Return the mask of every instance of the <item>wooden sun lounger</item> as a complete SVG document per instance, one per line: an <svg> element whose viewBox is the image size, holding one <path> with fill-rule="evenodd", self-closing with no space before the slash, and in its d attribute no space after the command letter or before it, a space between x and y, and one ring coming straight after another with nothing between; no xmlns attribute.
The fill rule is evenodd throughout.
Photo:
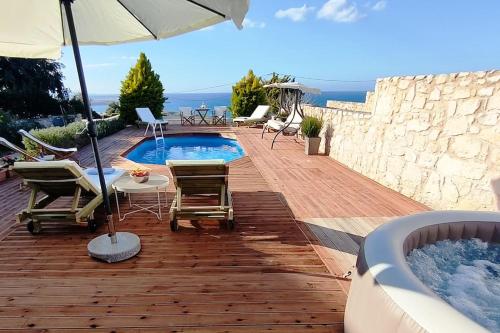
<svg viewBox="0 0 500 333"><path fill-rule="evenodd" d="M228 188L228 178L229 166L225 164L223 160L216 160L194 161L185 160L183 161L171 161L167 162L170 168L176 188L176 193L169 212L171 231L178 231L178 225L177 221L181 219L194 220L224 220L227 224L228 228L232 229L234 226L233 207L231 193ZM207 197L207 199L216 197L218 201L218 205L190 206L183 205L184 198L189 196L202 196Z"/></svg>
<svg viewBox="0 0 500 333"><path fill-rule="evenodd" d="M53 154L56 157L53 159L59 160L68 159L72 159L78 162L74 157L74 154L77 153L77 148L74 147L70 148L62 148L53 146L39 139L28 132L22 129L21 128L18 132L20 135L36 143L40 150L43 155L47 155L47 153Z"/></svg>
<svg viewBox="0 0 500 333"><path fill-rule="evenodd" d="M53 155L47 155L40 157L33 156L27 152L27 151L16 145L12 143L6 139L2 137L0 137L0 144L9 149L18 153L22 155L25 160L30 161L39 161L37 162L44 161L53 160L55 156Z"/></svg>
<svg viewBox="0 0 500 333"><path fill-rule="evenodd" d="M18 223L27 222L27 229L33 234L38 234L41 230L41 221L62 220L88 225L89 230L94 231L98 226L94 218L94 211L103 201L97 175L91 175L88 170L82 170L75 161L63 160L65 161L33 162L16 162L11 169L23 178L24 184L32 189L27 208L16 215ZM116 169L114 173L106 176L106 183L109 195L113 193L112 183L124 174L124 170ZM73 197L69 207L57 208L45 208L60 197ZM89 201L80 207L80 197L88 197ZM45 193L43 197L37 200L38 193Z"/></svg>

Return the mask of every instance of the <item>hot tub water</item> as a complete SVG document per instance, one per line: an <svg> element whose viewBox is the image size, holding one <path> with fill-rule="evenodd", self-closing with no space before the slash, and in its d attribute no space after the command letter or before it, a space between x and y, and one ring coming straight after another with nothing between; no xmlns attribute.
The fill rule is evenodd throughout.
<svg viewBox="0 0 500 333"><path fill-rule="evenodd" d="M426 285L452 306L470 318L486 328L494 332L500 332L500 244L484 242L478 239L456 241L446 240L412 250L407 257L407 261L414 274Z"/></svg>

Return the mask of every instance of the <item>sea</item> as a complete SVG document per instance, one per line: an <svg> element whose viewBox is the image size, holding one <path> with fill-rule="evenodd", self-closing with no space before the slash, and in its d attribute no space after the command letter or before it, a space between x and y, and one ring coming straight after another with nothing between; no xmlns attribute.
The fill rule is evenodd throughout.
<svg viewBox="0 0 500 333"><path fill-rule="evenodd" d="M231 93L197 93L167 94L165 95L167 99L164 105L164 111L174 113L178 112L179 107L192 107L194 108L204 104L211 108L215 106L230 106ZM306 99L308 103L318 106L326 106L327 100L335 100L357 102L365 102L366 91L326 91L318 95L307 95ZM118 95L90 95L92 109L98 113L103 114L110 103L118 101Z"/></svg>

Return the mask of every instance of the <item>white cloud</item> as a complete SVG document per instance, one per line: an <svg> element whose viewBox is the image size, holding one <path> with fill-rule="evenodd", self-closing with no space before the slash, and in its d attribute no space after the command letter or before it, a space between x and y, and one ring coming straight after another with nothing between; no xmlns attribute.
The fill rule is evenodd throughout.
<svg viewBox="0 0 500 333"><path fill-rule="evenodd" d="M266 27L266 23L264 22L262 22L254 21L248 18L245 18L242 23L244 28L259 28L261 29Z"/></svg>
<svg viewBox="0 0 500 333"><path fill-rule="evenodd" d="M283 18L288 18L293 21L295 22L304 21L306 17L306 16L309 12L314 11L314 7L308 6L305 3L302 7L298 7L278 10L275 14L275 17L282 19Z"/></svg>
<svg viewBox="0 0 500 333"><path fill-rule="evenodd" d="M325 19L340 22L346 23L353 22L357 21L366 15L360 13L355 3L351 3L346 0L328 0L321 8L317 13L317 17L321 19Z"/></svg>
<svg viewBox="0 0 500 333"><path fill-rule="evenodd" d="M97 68L110 67L118 65L115 63L97 63L95 64L85 64L84 67L88 69Z"/></svg>
<svg viewBox="0 0 500 333"><path fill-rule="evenodd" d="M380 11L386 8L387 2L383 0L377 2L370 8L375 11Z"/></svg>

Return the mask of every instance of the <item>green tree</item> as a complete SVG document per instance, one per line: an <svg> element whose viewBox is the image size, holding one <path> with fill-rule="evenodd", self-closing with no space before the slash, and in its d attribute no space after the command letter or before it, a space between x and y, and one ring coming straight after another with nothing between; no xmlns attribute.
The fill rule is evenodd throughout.
<svg viewBox="0 0 500 333"><path fill-rule="evenodd" d="M151 63L147 58L144 53L141 53L135 66L131 68L126 78L122 83L119 100L120 108L120 118L129 124L133 124L138 119L134 108L141 107L148 107L152 112L155 117L160 118L162 112L164 103L166 99L164 96L164 89L159 77L152 69Z"/></svg>
<svg viewBox="0 0 500 333"><path fill-rule="evenodd" d="M105 116L114 116L120 113L120 107L119 103L115 102L111 102L108 106L105 112Z"/></svg>
<svg viewBox="0 0 500 333"><path fill-rule="evenodd" d="M62 64L54 61L43 59L24 59L18 58L0 57L0 108L10 111L15 115L22 118L29 118L39 115L60 114L60 105L68 101L68 92L63 83Z"/></svg>
<svg viewBox="0 0 500 333"><path fill-rule="evenodd" d="M248 74L244 77L232 87L231 106L231 110L233 117L244 116L249 116L259 104L266 104L266 97L261 78L255 75L252 70L249 70Z"/></svg>
<svg viewBox="0 0 500 333"><path fill-rule="evenodd" d="M280 88L269 88L265 90L266 96L268 103L271 107L273 113L278 114L280 113L280 103L279 99L280 95ZM276 83L294 82L295 78L289 75L285 75L281 76L278 74L273 72L271 78L265 81L264 85Z"/></svg>

